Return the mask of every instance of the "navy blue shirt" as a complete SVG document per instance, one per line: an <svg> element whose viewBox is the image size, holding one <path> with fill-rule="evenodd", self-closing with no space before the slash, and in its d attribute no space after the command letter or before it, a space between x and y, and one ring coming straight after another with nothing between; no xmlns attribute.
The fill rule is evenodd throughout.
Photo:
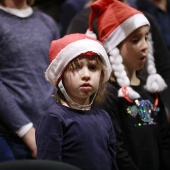
<svg viewBox="0 0 170 170"><path fill-rule="evenodd" d="M107 170L116 169L115 156L115 135L110 117L108 115L104 110L97 109L93 109L86 111L72 109L57 103L48 110L40 120L37 127L36 131L37 153L37 158L40 159L56 160L68 163L78 167L84 170Z"/></svg>

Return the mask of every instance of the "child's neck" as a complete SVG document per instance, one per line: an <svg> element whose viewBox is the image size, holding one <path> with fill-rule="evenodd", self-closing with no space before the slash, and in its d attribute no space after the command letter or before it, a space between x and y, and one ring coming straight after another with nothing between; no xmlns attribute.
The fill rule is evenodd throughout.
<svg viewBox="0 0 170 170"><path fill-rule="evenodd" d="M137 77L136 72L135 70L132 74L128 74L129 79L130 81L130 85L132 85L136 86L140 85L140 79Z"/></svg>
<svg viewBox="0 0 170 170"><path fill-rule="evenodd" d="M25 0L6 0L5 3L5 7L19 9L24 9L28 8L27 1Z"/></svg>
<svg viewBox="0 0 170 170"><path fill-rule="evenodd" d="M64 101L61 101L61 103L63 105L77 110L90 110L91 109L91 106L88 107L87 108L80 108L75 106L67 102ZM84 103L83 105L88 105L89 104L89 102L88 103ZM81 105L82 105L82 104Z"/></svg>

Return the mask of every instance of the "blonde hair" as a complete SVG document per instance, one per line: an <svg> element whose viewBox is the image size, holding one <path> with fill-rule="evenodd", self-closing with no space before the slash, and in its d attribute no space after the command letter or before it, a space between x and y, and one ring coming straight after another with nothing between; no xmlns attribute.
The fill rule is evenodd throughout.
<svg viewBox="0 0 170 170"><path fill-rule="evenodd" d="M104 75L104 72L106 68L101 59L99 55L93 53L93 55L89 58L92 59L92 62L97 62L97 64L96 64L99 69L101 69L101 77L98 90L95 98L94 101L95 104L100 103L104 100L105 94L105 83L102 83ZM80 56L81 58L86 57L90 55L82 54L79 56L78 56L69 63L66 68L65 71L69 71L71 72L75 70L77 66L77 63L79 66L80 60ZM60 90L61 89L58 89L56 94L54 96L57 102L61 103L61 101L65 101L66 103L66 100L64 96ZM92 96L89 98L93 98L93 94ZM64 85L64 80L63 83Z"/></svg>

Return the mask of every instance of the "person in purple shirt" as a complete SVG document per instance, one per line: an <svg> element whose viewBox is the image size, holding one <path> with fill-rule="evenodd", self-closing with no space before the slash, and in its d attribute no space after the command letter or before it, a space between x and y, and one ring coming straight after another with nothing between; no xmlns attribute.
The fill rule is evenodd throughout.
<svg viewBox="0 0 170 170"><path fill-rule="evenodd" d="M116 155L115 148L115 134L110 117L104 110L95 108L91 105L94 103L98 103L103 99L105 83L110 78L111 68L108 57L103 47L99 41L89 37L84 34L69 34L58 40L52 41L50 49L50 57L51 63L45 73L46 78L52 85L58 89L56 96L57 102L49 108L39 121L36 131L37 155L37 159L43 159L61 161L75 166L83 170L113 170L117 169L115 159Z"/></svg>
<svg viewBox="0 0 170 170"><path fill-rule="evenodd" d="M59 38L59 33L58 28L55 22L52 18L38 10L31 7L33 0L0 0L0 22L2 23L0 26L0 100L0 161L6 161L20 159L31 159L36 157L36 153L35 132L36 124L41 115L54 101L51 96L54 92L54 90L45 79L43 73L50 62L48 57L48 53L51 41Z"/></svg>

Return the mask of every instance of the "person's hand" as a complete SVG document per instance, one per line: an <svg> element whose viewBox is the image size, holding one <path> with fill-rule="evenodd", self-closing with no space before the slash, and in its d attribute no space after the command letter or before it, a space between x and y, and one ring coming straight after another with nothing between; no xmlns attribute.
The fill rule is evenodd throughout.
<svg viewBox="0 0 170 170"><path fill-rule="evenodd" d="M35 138L35 129L32 127L22 138L25 144L28 146L32 153L32 157L35 158L37 157L37 150Z"/></svg>

